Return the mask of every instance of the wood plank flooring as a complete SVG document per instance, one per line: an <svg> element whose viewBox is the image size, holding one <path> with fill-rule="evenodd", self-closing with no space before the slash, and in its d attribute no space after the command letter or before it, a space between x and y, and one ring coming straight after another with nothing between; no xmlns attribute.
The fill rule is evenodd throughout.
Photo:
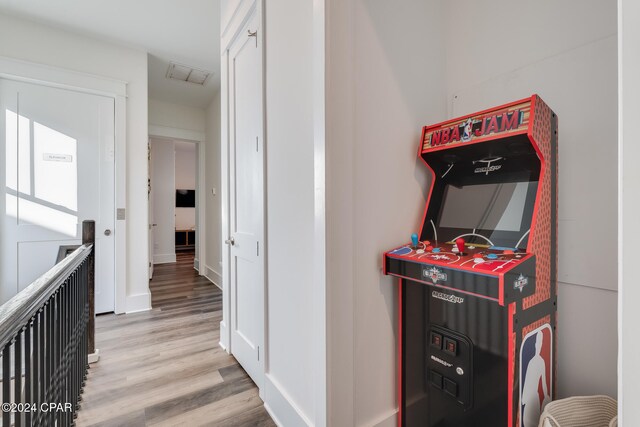
<svg viewBox="0 0 640 427"><path fill-rule="evenodd" d="M99 362L91 366L77 421L77 426L224 426L275 426L265 409L254 384L233 357L219 347L219 323L222 317L222 292L193 269L193 253L177 253L178 263L156 266L153 279L150 283L153 311L123 315L100 315L96 321L96 340L101 356Z"/></svg>

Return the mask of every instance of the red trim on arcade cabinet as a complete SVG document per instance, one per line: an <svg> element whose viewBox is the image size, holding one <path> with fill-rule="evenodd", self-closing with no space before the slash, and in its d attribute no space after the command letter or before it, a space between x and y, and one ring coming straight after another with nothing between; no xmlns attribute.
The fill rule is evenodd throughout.
<svg viewBox="0 0 640 427"><path fill-rule="evenodd" d="M536 197L530 230L528 237L527 248L527 252L532 252L532 246L536 229L538 212L541 201L541 195L544 185L543 186L546 170L546 162L538 145L533 136L533 126L536 116L536 103L537 95L533 95L532 98L531 110L527 132L527 135L541 162L541 166Z"/></svg>
<svg viewBox="0 0 640 427"><path fill-rule="evenodd" d="M403 323L402 319L403 317L402 296L403 298L402 289L402 279L398 278L398 283L398 349L397 353L398 361L398 376L397 380L398 388L398 426L402 426L403 408L402 398L403 394L402 355L403 353L403 341L402 337L403 329Z"/></svg>
<svg viewBox="0 0 640 427"><path fill-rule="evenodd" d="M386 262L386 258L387 253L386 252L382 254L382 267L383 275L387 275Z"/></svg>
<svg viewBox="0 0 640 427"><path fill-rule="evenodd" d="M514 375L515 365L515 340L514 321L515 309L516 311L515 302L508 305L508 332L509 330L508 340L508 416L507 426L512 427L514 422L513 405L514 405L513 398Z"/></svg>
<svg viewBox="0 0 640 427"><path fill-rule="evenodd" d="M499 274L499 292L498 301L501 306L504 306L504 273Z"/></svg>
<svg viewBox="0 0 640 427"><path fill-rule="evenodd" d="M431 173L431 177L430 186L428 197L425 206L423 216L422 223L419 236L421 237L423 234L426 219L432 193L434 186L435 186L436 176L435 172L421 155L422 144L421 144L418 151L418 156L425 165L430 173ZM434 241L436 236L434 234Z"/></svg>

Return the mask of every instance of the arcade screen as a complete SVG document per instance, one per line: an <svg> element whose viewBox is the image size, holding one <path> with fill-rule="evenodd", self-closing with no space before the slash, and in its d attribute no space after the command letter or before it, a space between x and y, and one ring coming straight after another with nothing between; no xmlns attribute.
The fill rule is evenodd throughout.
<svg viewBox="0 0 640 427"><path fill-rule="evenodd" d="M458 187L449 184L445 189L444 198L439 219L438 227L472 230L492 230L518 233L522 231L523 222L525 214L530 216L531 212L525 212L535 194L537 187L537 182L514 182L510 183L481 184Z"/></svg>

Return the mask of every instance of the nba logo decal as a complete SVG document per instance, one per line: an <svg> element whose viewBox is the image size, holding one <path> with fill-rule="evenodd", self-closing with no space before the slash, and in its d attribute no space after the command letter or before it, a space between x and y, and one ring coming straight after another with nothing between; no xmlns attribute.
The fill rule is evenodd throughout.
<svg viewBox="0 0 640 427"><path fill-rule="evenodd" d="M520 351L520 427L538 427L539 418L545 405L551 401L552 367L552 329L548 323L533 331L529 332L523 340Z"/></svg>

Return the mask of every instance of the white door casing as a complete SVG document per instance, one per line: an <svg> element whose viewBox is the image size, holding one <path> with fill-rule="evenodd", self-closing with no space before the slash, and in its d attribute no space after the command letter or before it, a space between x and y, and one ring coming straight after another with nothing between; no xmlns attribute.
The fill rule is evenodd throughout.
<svg viewBox="0 0 640 427"><path fill-rule="evenodd" d="M54 265L59 245L80 244L83 219L96 220L96 313L113 311L115 307L115 256L114 252L115 206L114 164L115 160L115 112L114 98L37 84L0 79L0 139L5 161L0 169L0 181L5 183L2 198L2 250L0 257L2 276L2 298L4 302Z"/></svg>
<svg viewBox="0 0 640 427"><path fill-rule="evenodd" d="M229 219L230 237L228 242L230 246L229 269L231 300L230 327L231 331L231 352L261 389L264 378L264 309L265 287L264 200L263 92L262 67L262 26L258 15L255 10L229 49L229 135L230 139L229 160L229 191L230 215Z"/></svg>
<svg viewBox="0 0 640 427"><path fill-rule="evenodd" d="M152 280L153 276L154 268L153 256L154 252L155 228L156 224L154 222L154 201L152 188L153 164L151 142L152 141L148 140L147 150L148 154L148 181L147 185L148 199L148 240L149 260L148 264L149 272L149 280Z"/></svg>

